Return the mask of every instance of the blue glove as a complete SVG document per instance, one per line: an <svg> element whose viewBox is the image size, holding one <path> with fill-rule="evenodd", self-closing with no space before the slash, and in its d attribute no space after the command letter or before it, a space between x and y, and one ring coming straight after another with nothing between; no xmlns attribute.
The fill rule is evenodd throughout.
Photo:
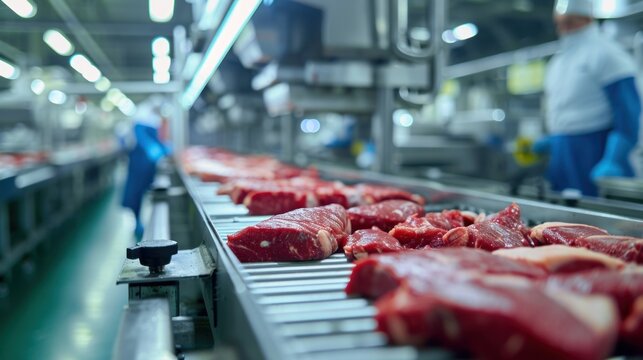
<svg viewBox="0 0 643 360"><path fill-rule="evenodd" d="M629 154L635 145L619 132L611 132L608 136L606 147L603 157L599 163L592 169L590 176L593 181L603 177L625 177L632 176L632 171L628 161Z"/></svg>
<svg viewBox="0 0 643 360"><path fill-rule="evenodd" d="M546 136L534 142L532 146L532 151L537 154L542 155L547 154L550 152L551 148L551 137Z"/></svg>

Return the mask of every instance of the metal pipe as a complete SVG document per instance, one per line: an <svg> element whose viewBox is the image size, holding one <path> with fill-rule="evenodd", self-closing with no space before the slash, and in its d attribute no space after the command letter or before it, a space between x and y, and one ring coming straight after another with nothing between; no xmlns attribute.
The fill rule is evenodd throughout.
<svg viewBox="0 0 643 360"><path fill-rule="evenodd" d="M375 143L376 153L376 158L374 166L374 171L385 173L393 173L394 168L393 163L393 154L394 150L393 137L393 130L394 132L392 117L394 106L395 89L381 88L377 90L377 110L373 124L373 138Z"/></svg>
<svg viewBox="0 0 643 360"><path fill-rule="evenodd" d="M64 0L48 0L54 9L64 21L71 31L74 36L87 52L90 57L94 60L104 73L107 73L111 78L120 77L120 76L111 61L77 18L71 9Z"/></svg>

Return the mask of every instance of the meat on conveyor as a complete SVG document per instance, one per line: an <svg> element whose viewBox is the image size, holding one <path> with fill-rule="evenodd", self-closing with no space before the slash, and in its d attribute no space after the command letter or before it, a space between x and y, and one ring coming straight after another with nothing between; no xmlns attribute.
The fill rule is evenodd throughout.
<svg viewBox="0 0 643 360"><path fill-rule="evenodd" d="M582 248L576 248L563 245L547 245L533 248L525 248L501 249L493 252L493 254L532 264L541 267L550 273L567 273L597 269L620 269L626 266L624 262L616 258Z"/></svg>
<svg viewBox="0 0 643 360"><path fill-rule="evenodd" d="M446 277L442 274L429 274L423 277L416 277L406 282L396 290L376 301L378 329L386 333L392 342L398 344L424 344L432 342L454 349L467 351L476 359L604 359L612 352L618 332L618 316L614 305L609 298L602 296L582 296L562 291L544 291L533 283L515 276L487 276L476 278L458 278Z"/></svg>
<svg viewBox="0 0 643 360"><path fill-rule="evenodd" d="M573 246L573 242L577 239L595 235L608 235L607 231L591 225L556 222L547 222L536 226L531 229L530 236L541 245L552 245L557 244Z"/></svg>
<svg viewBox="0 0 643 360"><path fill-rule="evenodd" d="M352 230L369 229L376 227L384 231L388 232L396 225L403 222L412 215L416 215L420 216L424 215L424 211L423 207L414 202L403 200L387 200L375 204L358 206L348 209L348 213L351 224Z"/></svg>
<svg viewBox="0 0 643 360"><path fill-rule="evenodd" d="M404 222L397 225L390 231L390 234L399 240L404 247L414 249L420 249L426 247L435 248L457 246L466 246L466 242L459 243L453 236L447 242L443 237L450 230L466 225L465 219L459 210L446 210L441 212L429 213L424 216L412 216L408 218Z"/></svg>
<svg viewBox="0 0 643 360"><path fill-rule="evenodd" d="M339 205L334 204L323 207L307 208L295 210L281 215L277 215L228 236L227 244L241 262L284 261L300 261L324 259L338 250L338 243L343 243L350 232L350 223L345 209Z"/></svg>
<svg viewBox="0 0 643 360"><path fill-rule="evenodd" d="M482 250L466 248L443 248L439 249L420 250L389 254L375 255L359 261L353 269L345 291L350 295L359 295L371 298L376 298L396 288L407 279L416 277L422 278L458 272L462 274L509 274L522 277L536 279L543 278L547 275L543 269L536 266L497 256Z"/></svg>
<svg viewBox="0 0 643 360"><path fill-rule="evenodd" d="M599 252L618 258L624 261L643 264L643 239L624 236L600 235L585 237L586 238L577 239L573 242L573 246L583 247L593 251Z"/></svg>
<svg viewBox="0 0 643 360"><path fill-rule="evenodd" d="M346 244L343 248L346 256L349 260L360 259L367 257L370 254L397 252L405 250L400 244L399 241L387 233L376 227L369 229L362 229L355 232L349 236Z"/></svg>
<svg viewBox="0 0 643 360"><path fill-rule="evenodd" d="M413 194L409 192L396 187L370 184L358 184L353 187L361 204L372 204L388 200L406 200L415 202L421 205L425 205L425 201L423 197L417 194Z"/></svg>

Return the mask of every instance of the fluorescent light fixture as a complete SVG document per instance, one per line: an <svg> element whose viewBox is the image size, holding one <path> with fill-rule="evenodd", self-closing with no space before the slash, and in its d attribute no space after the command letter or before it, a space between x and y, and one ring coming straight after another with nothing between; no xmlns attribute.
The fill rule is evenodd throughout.
<svg viewBox="0 0 643 360"><path fill-rule="evenodd" d="M39 79L35 79L31 82L30 87L31 89L34 94L39 95L43 93L45 89L46 86L43 80Z"/></svg>
<svg viewBox="0 0 643 360"><path fill-rule="evenodd" d="M201 30L205 30L214 28L223 15L222 12L224 12L226 3L219 0L208 0L205 6L200 19L198 23L198 28Z"/></svg>
<svg viewBox="0 0 643 360"><path fill-rule="evenodd" d="M174 10L174 0L149 0L149 15L151 20L155 22L167 22L171 20L173 16Z"/></svg>
<svg viewBox="0 0 643 360"><path fill-rule="evenodd" d="M237 38L260 4L262 0L235 0L226 16L205 53L204 58L197 70L192 80L188 85L181 99L181 105L185 108L190 108L194 103L203 90L207 83L211 78Z"/></svg>
<svg viewBox="0 0 643 360"><path fill-rule="evenodd" d="M153 79L154 83L159 84L164 84L169 82L170 80L170 76L169 72L157 72L155 71L153 75Z"/></svg>
<svg viewBox="0 0 643 360"><path fill-rule="evenodd" d="M153 59L153 70L156 72L169 72L171 65L171 59L169 56L165 55L163 56L155 56Z"/></svg>
<svg viewBox="0 0 643 360"><path fill-rule="evenodd" d="M111 87L111 81L107 78L103 76L96 82L95 83L95 87L98 91L105 92Z"/></svg>
<svg viewBox="0 0 643 360"><path fill-rule="evenodd" d="M465 23L454 28L453 31L454 38L461 41L466 40L472 38L478 34L478 29L476 25L472 23Z"/></svg>
<svg viewBox="0 0 643 360"><path fill-rule="evenodd" d="M67 95L63 92L59 90L53 90L49 92L48 96L48 100L52 103L57 105L61 105L65 103L67 99Z"/></svg>
<svg viewBox="0 0 643 360"><path fill-rule="evenodd" d="M458 41L455 37L453 33L453 30L445 30L442 34L442 39L445 43L452 44Z"/></svg>
<svg viewBox="0 0 643 360"><path fill-rule="evenodd" d="M110 102L115 105L119 103L121 99L125 97L125 96L121 91L120 89L116 88L112 88L107 92L106 97Z"/></svg>
<svg viewBox="0 0 643 360"><path fill-rule="evenodd" d="M154 38L151 45L152 49L152 52L154 56L158 56L169 55L170 51L170 43L168 39L164 37L158 37Z"/></svg>
<svg viewBox="0 0 643 360"><path fill-rule="evenodd" d="M100 79L102 75L99 69L92 64L84 55L76 54L70 58L70 63L71 67L79 73L88 81L92 82L96 82Z"/></svg>
<svg viewBox="0 0 643 360"><path fill-rule="evenodd" d="M14 12L18 15L23 18L30 18L34 16L37 12L37 8L35 4L28 0L2 0L2 2Z"/></svg>
<svg viewBox="0 0 643 360"><path fill-rule="evenodd" d="M67 56L71 55L74 51L74 47L72 44L64 34L58 30L54 29L49 29L44 33L43 38L44 42L57 53L63 56Z"/></svg>
<svg viewBox="0 0 643 360"><path fill-rule="evenodd" d="M20 74L20 71L18 67L2 59L0 59L0 76L5 78L7 79L14 80L18 78Z"/></svg>
<svg viewBox="0 0 643 360"><path fill-rule="evenodd" d="M117 106L121 112L127 116L132 116L135 114L136 110L136 105L129 98L125 97L118 102Z"/></svg>

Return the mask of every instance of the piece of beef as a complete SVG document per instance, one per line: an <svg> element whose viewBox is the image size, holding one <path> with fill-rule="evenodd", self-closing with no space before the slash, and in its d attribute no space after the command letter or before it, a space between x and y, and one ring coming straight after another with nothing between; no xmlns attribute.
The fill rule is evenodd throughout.
<svg viewBox="0 0 643 360"><path fill-rule="evenodd" d="M450 242L456 241L461 242L466 242L468 247L480 248L489 251L501 249L520 247L530 247L534 245L529 236L529 230L525 224L521 221L520 214L520 208L514 203L496 214L490 216L483 220L466 227L466 232L462 229L455 229L445 235L445 241Z"/></svg>
<svg viewBox="0 0 643 360"><path fill-rule="evenodd" d="M387 200L382 202L370 205L364 205L348 209L348 213L351 224L352 231L363 229L370 229L375 226L384 231L388 232L396 225L403 222L412 215L416 215L420 216L424 215L424 211L423 207L414 202L403 200Z"/></svg>
<svg viewBox="0 0 643 360"><path fill-rule="evenodd" d="M493 252L494 255L506 257L539 266L551 273L569 273L597 269L608 269L615 270L623 268L625 263L618 259L582 248L576 248L563 245L549 245L532 248L501 249Z"/></svg>
<svg viewBox="0 0 643 360"><path fill-rule="evenodd" d="M388 200L406 200L415 202L421 205L425 205L425 201L423 197L417 194L413 194L409 192L399 188L387 186L368 184L358 184L353 187L358 203L355 205L372 204Z"/></svg>
<svg viewBox="0 0 643 360"><path fill-rule="evenodd" d="M579 247L583 247L593 251L600 252L620 259L629 262L643 264L643 239L624 236L594 235L578 239L576 239L572 242L572 246Z"/></svg>
<svg viewBox="0 0 643 360"><path fill-rule="evenodd" d="M374 228L358 230L348 237L347 243L343 248L346 256L349 260L362 259L366 257L370 254L397 252L405 250L400 244L399 241L387 233L375 227Z"/></svg>
<svg viewBox="0 0 643 360"><path fill-rule="evenodd" d="M350 295L360 295L372 298L376 298L396 288L407 279L416 277L423 278L445 277L449 274L460 273L463 277L470 273L483 274L508 274L533 279L538 279L546 276L546 272L538 267L493 255L481 250L465 248L445 248L441 249L419 250L390 254L374 255L357 262L351 274L345 291Z"/></svg>
<svg viewBox="0 0 643 360"><path fill-rule="evenodd" d="M623 342L631 347L640 354L643 353L643 296L639 296L634 303L630 312L627 317L623 320L621 324L620 337Z"/></svg>
<svg viewBox="0 0 643 360"><path fill-rule="evenodd" d="M317 201L314 195L306 191L290 190L281 190L271 190L251 192L244 198L244 204L248 209L250 215L271 215L282 214L297 209L318 206Z"/></svg>
<svg viewBox="0 0 643 360"><path fill-rule="evenodd" d="M329 256L337 250L339 242L343 241L350 233L350 223L345 210L342 206L334 204L322 207L299 209L283 214L274 216L255 225L246 228L234 234L228 235L227 244L241 262L290 261L299 261L323 259Z"/></svg>
<svg viewBox="0 0 643 360"><path fill-rule="evenodd" d="M601 296L582 296L563 291L547 292L529 282L517 277L504 277L500 281L491 276L468 281L448 278L434 277L416 278L376 301L378 330L384 331L392 343L420 345L430 342L438 343L454 349L469 351L473 358L488 359L603 359L611 353L617 335L618 319L614 305L608 298Z"/></svg>
<svg viewBox="0 0 643 360"><path fill-rule="evenodd" d="M539 245L552 245L559 244L571 246L574 240L596 235L608 235L607 231L593 226L581 224L554 222L547 222L531 228L530 236Z"/></svg>
<svg viewBox="0 0 643 360"><path fill-rule="evenodd" d="M454 236L450 236L447 241L443 238L448 231L458 227L462 227L465 223L462 214L456 210L448 211L429 213L424 216L410 216L406 221L395 226L389 233L397 239L404 247L412 249L449 247L466 246L466 241L461 241Z"/></svg>
<svg viewBox="0 0 643 360"><path fill-rule="evenodd" d="M631 271L604 271L588 271L579 273L552 275L546 279L546 285L549 290L565 290L583 294L596 294L605 295L613 299L618 306L622 319L632 312L634 302L643 295L643 272Z"/></svg>

